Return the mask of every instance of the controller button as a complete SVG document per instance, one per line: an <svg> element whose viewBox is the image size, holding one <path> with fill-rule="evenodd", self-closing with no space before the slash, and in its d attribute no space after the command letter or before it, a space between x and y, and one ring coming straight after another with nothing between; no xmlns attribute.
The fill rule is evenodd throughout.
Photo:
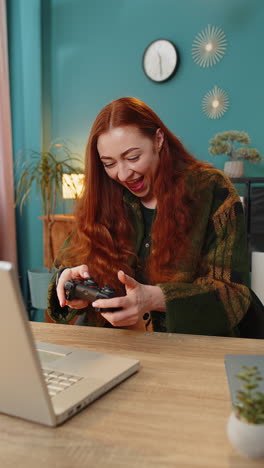
<svg viewBox="0 0 264 468"><path fill-rule="evenodd" d="M114 293L114 289L110 286L104 286L101 288L101 292L108 293L112 293L110 294Z"/></svg>
<svg viewBox="0 0 264 468"><path fill-rule="evenodd" d="M92 277L89 278L84 280L83 283L85 286L89 286L95 288L98 286L98 285Z"/></svg>

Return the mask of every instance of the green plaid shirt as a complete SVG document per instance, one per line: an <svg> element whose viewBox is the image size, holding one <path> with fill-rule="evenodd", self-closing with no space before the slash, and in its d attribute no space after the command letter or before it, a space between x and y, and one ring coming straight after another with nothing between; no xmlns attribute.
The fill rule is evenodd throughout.
<svg viewBox="0 0 264 468"><path fill-rule="evenodd" d="M237 325L248 309L251 300L249 288L249 266L244 215L243 208L238 195L230 180L223 172L213 168L209 168L193 172L186 172L187 182L197 188L197 193L199 197L197 221L192 228L188 257L177 264L177 274L174 282L158 284L165 296L166 306L166 312L151 312L154 331L161 331L179 333L227 336L238 336ZM139 199L127 191L124 198L131 209L132 222L135 228L135 253L139 252L144 236L144 224ZM50 284L49 299L49 312L52 318L61 323L67 322L77 313L84 311L70 311L62 318L59 313L60 309L56 296L54 281ZM93 313L89 307L87 325L93 325Z"/></svg>

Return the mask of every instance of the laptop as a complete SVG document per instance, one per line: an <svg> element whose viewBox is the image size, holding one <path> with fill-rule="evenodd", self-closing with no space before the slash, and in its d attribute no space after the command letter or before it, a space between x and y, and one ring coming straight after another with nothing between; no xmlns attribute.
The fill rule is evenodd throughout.
<svg viewBox="0 0 264 468"><path fill-rule="evenodd" d="M228 380L230 395L232 404L237 404L237 393L243 383L241 380L236 377L238 374L244 370L242 366L252 367L257 366L263 379L259 384L258 390L264 393L264 355L225 355L225 364L226 372Z"/></svg>
<svg viewBox="0 0 264 468"><path fill-rule="evenodd" d="M50 426L56 426L64 422L106 392L139 370L139 360L122 357L121 356L88 351L69 347L34 341L28 319L20 289L18 278L15 268L11 263L0 261L1 322L0 327L0 370L1 374L0 393L0 412Z"/></svg>

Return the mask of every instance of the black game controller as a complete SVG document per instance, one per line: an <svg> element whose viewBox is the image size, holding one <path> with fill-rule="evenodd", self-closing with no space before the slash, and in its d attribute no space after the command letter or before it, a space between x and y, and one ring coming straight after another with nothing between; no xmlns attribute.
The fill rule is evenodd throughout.
<svg viewBox="0 0 264 468"><path fill-rule="evenodd" d="M112 298L117 296L114 290L111 286L103 286L102 288L98 288L98 285L91 276L90 278L83 280L69 280L65 282L64 287L66 299L70 301L74 299L82 299L92 302L98 299L107 299ZM108 309L104 308L94 308L98 312L106 312L110 311L112 312L117 311L122 309L120 308L112 308Z"/></svg>

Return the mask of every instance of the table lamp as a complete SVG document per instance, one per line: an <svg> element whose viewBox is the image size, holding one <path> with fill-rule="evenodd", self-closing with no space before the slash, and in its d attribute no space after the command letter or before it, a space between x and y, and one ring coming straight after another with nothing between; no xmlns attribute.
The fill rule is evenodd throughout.
<svg viewBox="0 0 264 468"><path fill-rule="evenodd" d="M62 179L62 193L63 199L73 199L80 198L82 193L83 186L84 174L63 174Z"/></svg>

